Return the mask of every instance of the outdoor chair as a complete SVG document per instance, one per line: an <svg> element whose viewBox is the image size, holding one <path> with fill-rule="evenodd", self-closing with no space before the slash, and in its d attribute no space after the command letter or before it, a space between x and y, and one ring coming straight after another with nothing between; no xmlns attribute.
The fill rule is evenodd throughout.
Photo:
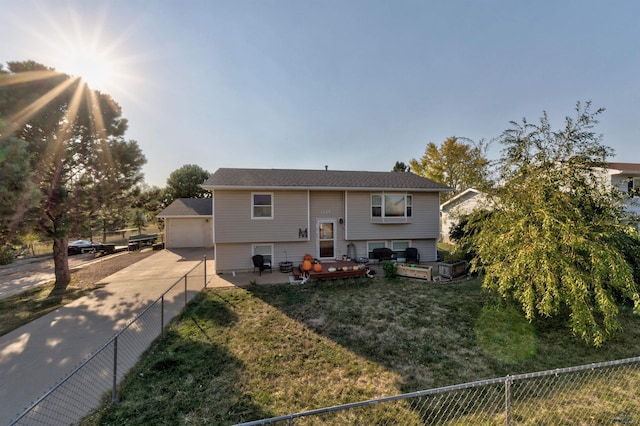
<svg viewBox="0 0 640 426"><path fill-rule="evenodd" d="M270 261L266 261L262 255L254 255L252 258L254 268L253 272L255 273L257 267L259 273L261 276L262 271L268 269L270 273L271 271L272 273L272 267Z"/></svg>
<svg viewBox="0 0 640 426"><path fill-rule="evenodd" d="M405 250L405 261L408 263L419 263L420 261L420 254L419 254L417 249L415 248L410 247Z"/></svg>

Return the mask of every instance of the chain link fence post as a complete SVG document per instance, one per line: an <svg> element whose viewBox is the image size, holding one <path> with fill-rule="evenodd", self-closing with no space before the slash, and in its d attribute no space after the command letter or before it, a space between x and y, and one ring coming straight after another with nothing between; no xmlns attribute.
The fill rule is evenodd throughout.
<svg viewBox="0 0 640 426"><path fill-rule="evenodd" d="M505 401L506 421L506 425L509 426L511 425L511 385L512 381L510 376L508 375L507 374L505 381Z"/></svg>
<svg viewBox="0 0 640 426"><path fill-rule="evenodd" d="M113 370L112 381L112 405L115 405L117 402L117 372L118 350L118 336L116 335L113 342L114 347L113 351L113 367L112 372Z"/></svg>

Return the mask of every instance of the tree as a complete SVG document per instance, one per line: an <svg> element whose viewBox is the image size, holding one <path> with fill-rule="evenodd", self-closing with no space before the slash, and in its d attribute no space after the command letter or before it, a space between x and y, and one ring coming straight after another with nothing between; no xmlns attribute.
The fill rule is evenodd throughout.
<svg viewBox="0 0 640 426"><path fill-rule="evenodd" d="M138 190L138 195L132 206L137 213L138 221L142 221L141 216L143 213L147 222L151 221L159 226L161 226L163 222L157 220L156 215L170 203L166 198L167 198L166 190L160 188L156 186L151 186L144 184L140 184Z"/></svg>
<svg viewBox="0 0 640 426"><path fill-rule="evenodd" d="M26 142L30 156L30 182L40 190L41 200L38 207L39 227L52 240L57 290L64 288L70 281L67 253L68 233L90 229L97 215L119 206L128 193L142 178L140 168L146 161L135 141L125 141L123 137L127 127L127 120L121 117L121 108L109 95L90 90L79 78L73 78L32 61L8 63L9 72L0 73L0 118L5 118L7 125L0 131L0 141L15 137ZM15 210L20 212L24 205L17 205Z"/></svg>
<svg viewBox="0 0 640 426"><path fill-rule="evenodd" d="M394 172L409 172L410 170L410 166L406 165L405 163L397 160L392 170Z"/></svg>
<svg viewBox="0 0 640 426"><path fill-rule="evenodd" d="M441 196L443 202L469 188L477 188L484 189L491 186L489 163L486 157L487 144L481 142L477 144L465 143L460 139L454 136L445 140L440 147L432 142L428 143L424 154L419 160L413 159L410 162L411 171L416 174L450 186L454 190Z"/></svg>
<svg viewBox="0 0 640 426"><path fill-rule="evenodd" d="M210 173L197 165L187 164L172 172L167 180L167 192L169 197L172 201L178 198L210 198L212 194L208 191L203 189L201 186L210 175Z"/></svg>
<svg viewBox="0 0 640 426"><path fill-rule="evenodd" d="M26 142L13 137L0 141L0 264L13 262L13 244L19 234L27 228L32 218L32 213L40 198L40 194L38 190L29 180L31 169L29 160L30 156ZM0 122L0 131L4 128ZM16 210L16 206L22 207Z"/></svg>
<svg viewBox="0 0 640 426"><path fill-rule="evenodd" d="M566 117L564 128L553 130L545 113L538 124L511 122L513 128L506 130L500 138L505 147L499 165L503 184L494 192L493 211L476 230L472 243L477 254L472 267L486 271L482 286L506 299L519 304L528 319L556 317L568 314L568 324L571 330L587 342L599 346L620 327L617 319L619 299L630 301L639 309L640 302L633 269L627 261L628 253L638 253L637 232L629 225L622 202L625 195L615 188L609 188L601 175L612 150L601 144L601 138L593 132L597 117L603 110L591 111L591 105L577 103L575 118Z"/></svg>

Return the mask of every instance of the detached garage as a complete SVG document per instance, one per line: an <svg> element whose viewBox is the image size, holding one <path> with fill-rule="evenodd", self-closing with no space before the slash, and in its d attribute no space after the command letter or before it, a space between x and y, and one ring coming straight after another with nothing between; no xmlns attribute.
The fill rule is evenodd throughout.
<svg viewBox="0 0 640 426"><path fill-rule="evenodd" d="M165 225L165 248L171 248L200 247L213 247L212 218L212 199L181 198L176 200L159 214L158 217L164 219Z"/></svg>

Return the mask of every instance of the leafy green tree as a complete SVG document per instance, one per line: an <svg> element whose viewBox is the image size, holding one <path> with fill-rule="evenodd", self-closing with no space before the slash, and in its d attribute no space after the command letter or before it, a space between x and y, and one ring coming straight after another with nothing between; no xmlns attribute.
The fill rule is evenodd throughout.
<svg viewBox="0 0 640 426"><path fill-rule="evenodd" d="M72 233L85 232L92 227L97 215L116 215L115 211L127 194L142 178L141 167L146 161L135 141L125 141L123 137L127 127L127 120L121 116L121 108L109 95L90 90L79 78L73 78L32 61L8 63L9 72L0 73L0 116L9 124L0 130L0 141L15 137L26 142L30 156L30 183L40 190L41 200L38 206L39 228L52 240L57 290L66 287L70 280L67 253L68 236ZM25 206L17 205L15 210L19 212ZM116 214L127 216L125 211Z"/></svg>
<svg viewBox="0 0 640 426"><path fill-rule="evenodd" d="M167 192L165 189L154 186L150 186L146 184L140 184L138 190L138 194L133 204L133 208L137 211L144 213L148 222L152 222L161 227L163 221L157 219L156 217L170 202L167 197Z"/></svg>
<svg viewBox="0 0 640 426"><path fill-rule="evenodd" d="M33 218L31 213L39 200L40 194L36 187L29 181L30 167L27 143L16 138L11 137L0 141L0 264L10 263L13 259L13 244L20 233L27 229L28 225Z"/></svg>
<svg viewBox="0 0 640 426"><path fill-rule="evenodd" d="M471 187L484 189L491 186L490 171L490 163L486 156L488 145L482 142L476 144L463 142L460 138L454 136L445 140L440 147L432 142L428 143L423 156L418 160L412 159L409 164L411 171L416 174L444 184L452 188L451 192L441 194L441 200L445 201Z"/></svg>
<svg viewBox="0 0 640 426"><path fill-rule="evenodd" d="M210 175L209 172L197 165L187 164L172 172L167 180L167 185L166 189L170 200L172 201L178 198L210 198L212 193L200 187Z"/></svg>
<svg viewBox="0 0 640 426"><path fill-rule="evenodd" d="M405 163L397 160L392 170L394 172L409 172L410 170L410 166L405 164Z"/></svg>
<svg viewBox="0 0 640 426"><path fill-rule="evenodd" d="M590 103L577 103L575 117L566 117L564 128L553 130L545 113L538 124L512 122L512 128L505 131L500 138L505 148L499 163L503 185L494 192L493 211L476 230L472 245L477 253L473 266L485 270L483 286L520 306L528 319L559 317L568 312L568 325L573 332L585 341L598 346L618 330L618 300L630 300L638 309L640 301L632 267L625 258L637 248L637 234L629 224L623 205L624 193L608 186L601 172L612 149L601 144L601 137L594 133L597 117L603 110L592 112Z"/></svg>

